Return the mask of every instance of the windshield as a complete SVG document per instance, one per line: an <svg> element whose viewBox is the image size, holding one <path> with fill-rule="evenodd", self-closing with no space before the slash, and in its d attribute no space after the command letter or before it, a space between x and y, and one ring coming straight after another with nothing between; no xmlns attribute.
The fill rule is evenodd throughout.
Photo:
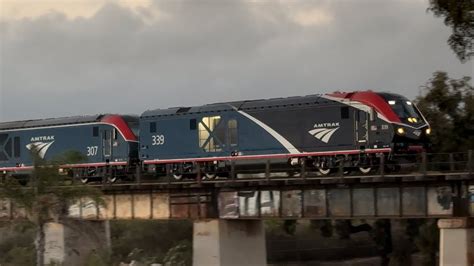
<svg viewBox="0 0 474 266"><path fill-rule="evenodd" d="M421 115L413 103L404 97L400 95L387 93L379 93L387 102L398 117L404 122L416 124L424 122Z"/></svg>

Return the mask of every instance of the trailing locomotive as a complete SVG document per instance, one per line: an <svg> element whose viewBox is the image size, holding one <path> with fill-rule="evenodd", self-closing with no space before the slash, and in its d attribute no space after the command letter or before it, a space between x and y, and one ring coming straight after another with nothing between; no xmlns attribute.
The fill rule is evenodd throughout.
<svg viewBox="0 0 474 266"><path fill-rule="evenodd" d="M305 164L316 169L322 174L329 174L334 168L357 168L364 174L369 173L377 163L378 157L381 153L389 157L394 154L421 151L427 143L427 136L430 132L429 124L411 101L397 94L362 91L358 92L259 100L219 103L195 107L185 107L153 110L144 112L140 118L140 152L139 156L148 172L171 171L176 178L181 178L183 174L196 172L195 162L199 161L203 165L206 176L211 178L216 174L228 172L230 162L242 167L271 159L273 163L289 163L293 165Z"/></svg>
<svg viewBox="0 0 474 266"><path fill-rule="evenodd" d="M358 169L365 175L375 168L382 153L389 161L395 155L422 151L428 144L429 124L413 103L398 94L361 91L357 92L245 101L218 103L194 107L181 107L146 111L138 118L130 116L110 115L88 116L0 123L0 174L14 175L24 173L31 169L31 160L28 151L34 144L45 159L50 159L68 150L77 150L89 158L87 163L64 166L70 174L86 182L93 178L107 177L112 183L117 178L133 176L137 169L142 169L144 173L155 175L171 174L178 180L184 175L194 176L199 172L204 173L207 178L229 174L231 167L254 169L269 161L276 165L305 166L326 175L335 169Z"/></svg>
<svg viewBox="0 0 474 266"><path fill-rule="evenodd" d="M129 174L131 165L137 164L138 140L137 136L138 118L131 116L109 115L97 115L95 116L84 116L0 123L0 173L16 176L28 175L32 168L32 162L30 151L34 146L42 159L50 160L68 151L78 151L87 158L87 162L63 166L71 176L79 177L83 183L93 178L101 178L106 175L112 182L118 177L123 177Z"/></svg>

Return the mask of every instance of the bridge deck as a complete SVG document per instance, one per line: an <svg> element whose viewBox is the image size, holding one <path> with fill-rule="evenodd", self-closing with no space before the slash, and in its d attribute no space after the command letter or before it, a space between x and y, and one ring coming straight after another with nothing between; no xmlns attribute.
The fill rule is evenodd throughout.
<svg viewBox="0 0 474 266"><path fill-rule="evenodd" d="M132 182L113 183L97 182L88 185L100 187L105 194L106 206L97 206L87 198L70 206L68 216L80 219L195 219L212 218L235 219L263 219L272 218L289 219L308 218L312 219L379 218L406 218L474 216L474 167L472 152L462 154L441 154L432 155L422 154L419 162L402 164L402 169L396 172L386 172L387 165L381 160L382 165L370 175L349 174L343 168L330 176L325 176L313 171L309 171L304 167L272 168L271 160L264 162L261 169L250 171L235 171L233 166L229 177L209 180L204 180L201 173L191 179L174 180L172 176L160 176L140 175ZM16 219L24 217L24 213L4 198L0 203L0 219ZM69 182L68 186L83 185Z"/></svg>

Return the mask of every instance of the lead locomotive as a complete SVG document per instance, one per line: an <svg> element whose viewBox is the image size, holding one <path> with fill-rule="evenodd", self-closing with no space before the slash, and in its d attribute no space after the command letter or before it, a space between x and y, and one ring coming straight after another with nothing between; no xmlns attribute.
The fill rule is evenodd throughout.
<svg viewBox="0 0 474 266"><path fill-rule="evenodd" d="M358 169L365 174L373 170L382 154L393 161L394 155L421 152L428 144L427 136L430 132L429 124L413 103L404 97L396 94L360 91L356 92L260 100L219 103L195 107L182 107L145 111L139 119L127 116L111 116L123 121L119 126L113 123L104 123L110 126L110 138L101 128L99 137L81 130L86 125L92 127L110 114L74 127L71 123L61 123L61 118L53 125L48 125L47 120L37 120L28 123L18 122L0 123L0 170L6 174L18 172L31 165L26 155L28 147L46 142L43 156L47 159L67 150L76 150L89 157L89 163L72 166L85 182L91 177L100 176L106 167L114 169L114 174L123 176L140 169L157 175L170 173L179 180L183 175L195 175L199 171L209 178L229 173L231 165L248 170L269 160L273 164L305 165L325 175L338 168ZM54 140L40 141L31 141L31 136L54 136ZM21 132L28 132L28 137L21 138ZM14 157L17 150L24 156ZM127 146L126 151L115 147ZM91 155L90 147L95 147Z"/></svg>

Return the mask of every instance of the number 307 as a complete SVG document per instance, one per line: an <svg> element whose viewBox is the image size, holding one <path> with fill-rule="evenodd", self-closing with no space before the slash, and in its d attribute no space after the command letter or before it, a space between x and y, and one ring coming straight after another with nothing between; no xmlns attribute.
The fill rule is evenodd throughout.
<svg viewBox="0 0 474 266"><path fill-rule="evenodd" d="M98 147L99 146L88 146L87 149L87 156L93 156L97 155Z"/></svg>
<svg viewBox="0 0 474 266"><path fill-rule="evenodd" d="M163 145L165 142L165 136L163 135L152 135L152 145Z"/></svg>

